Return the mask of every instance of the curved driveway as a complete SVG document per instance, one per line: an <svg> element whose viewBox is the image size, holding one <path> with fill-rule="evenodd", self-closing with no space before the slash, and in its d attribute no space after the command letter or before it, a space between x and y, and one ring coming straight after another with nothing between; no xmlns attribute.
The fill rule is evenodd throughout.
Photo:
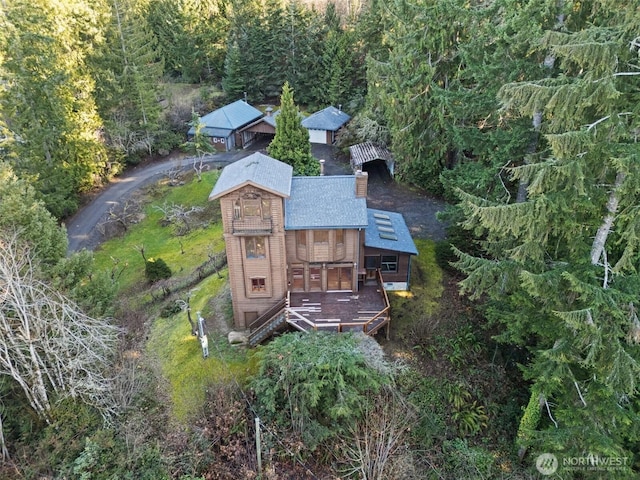
<svg viewBox="0 0 640 480"><path fill-rule="evenodd" d="M192 157L187 158L171 159L134 168L115 180L67 221L68 245L68 254L83 249L93 250L103 239L96 227L106 216L110 208L123 202L137 189L158 180L171 169L182 166L186 170L192 168ZM437 213L447 207L445 203L430 197L422 192L394 182L371 171L368 195L368 203L370 207L396 211L402 213L413 236L417 238L428 238L434 240L442 240L446 236L445 227L437 218ZM330 175L350 174L350 165L337 159L334 147L326 145L312 144L312 153L317 158L327 159L325 174ZM265 148L267 143L263 141L254 144L246 150L219 153L206 157L204 161L210 165L221 167Z"/></svg>
<svg viewBox="0 0 640 480"><path fill-rule="evenodd" d="M85 248L91 250L101 241L100 233L96 231L96 227L106 215L110 208L123 202L137 189L159 179L167 172L172 169L182 167L186 170L192 168L192 157L166 160L131 169L121 176L115 179L102 191L86 205L79 210L74 216L67 220L66 225L68 237L68 254ZM240 151L222 152L206 157L204 161L208 164L218 165L222 166L249 155L255 150L249 149Z"/></svg>

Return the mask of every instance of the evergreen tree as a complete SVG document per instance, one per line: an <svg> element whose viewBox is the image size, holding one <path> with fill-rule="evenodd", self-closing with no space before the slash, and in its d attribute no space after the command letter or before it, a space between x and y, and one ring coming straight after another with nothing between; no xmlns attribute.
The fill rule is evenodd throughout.
<svg viewBox="0 0 640 480"><path fill-rule="evenodd" d="M161 0L148 3L147 19L158 41L159 49L163 56L168 73L186 82L214 81L220 79L223 74L225 53L229 28L229 3L225 0Z"/></svg>
<svg viewBox="0 0 640 480"><path fill-rule="evenodd" d="M28 181L17 177L8 163L0 160L0 231L7 233L15 231L22 243L30 245L33 253L40 265L46 269L53 267L65 256L67 248L67 239L66 230L58 225L57 221L47 210L42 202L37 199L37 194Z"/></svg>
<svg viewBox="0 0 640 480"><path fill-rule="evenodd" d="M298 93L298 101L303 104L308 105L314 102L313 92L315 86L322 81L322 69L318 68L322 53L325 31L321 16L296 1L291 1L283 15L283 29L282 33L284 45L284 66L286 79L294 90Z"/></svg>
<svg viewBox="0 0 640 480"><path fill-rule="evenodd" d="M60 2L14 0L5 6L1 21L0 48L3 52L1 72L0 106L4 122L20 141L13 142L11 157L16 174L35 176L37 189L42 193L47 208L58 217L64 217L76 209L79 194L93 187L101 178L109 173L109 164L106 151L99 138L102 124L94 102L94 82L87 64L87 58L101 42L101 26L107 12L99 2L92 4L78 1Z"/></svg>
<svg viewBox="0 0 640 480"><path fill-rule="evenodd" d="M285 83L282 90L280 112L276 119L276 133L274 138L267 148L269 155L292 166L296 175L318 175L320 171L319 162L312 156L308 131L301 124L302 117L294 101L293 92L288 83Z"/></svg>
<svg viewBox="0 0 640 480"><path fill-rule="evenodd" d="M104 51L97 62L100 81L99 105L106 125L107 140L109 145L126 156L129 161L133 160L136 154L151 154L156 137L160 130L160 117L161 111L158 92L163 72L163 65L156 50L156 41L140 12L135 0L110 0L111 10L111 22Z"/></svg>
<svg viewBox="0 0 640 480"><path fill-rule="evenodd" d="M224 77L222 81L222 86L227 98L231 99L236 98L240 98L247 89L244 81L245 75L244 73L246 64L243 60L243 56L238 41L234 39L229 43L225 60L224 69Z"/></svg>
<svg viewBox="0 0 640 480"><path fill-rule="evenodd" d="M327 26L321 56L320 78L313 89L314 101L320 105L344 105L357 103L365 94L365 64L362 48L359 44L357 33L353 26L348 25L343 28L337 15L336 17L334 5L329 5L325 13L324 22Z"/></svg>
<svg viewBox="0 0 640 480"><path fill-rule="evenodd" d="M557 75L550 77L542 73L539 77L506 84L499 90L504 115L519 115L530 120L537 111L542 113L541 131L546 149L512 171L514 180L528 184L527 201L520 203L497 203L462 193L462 206L467 216L465 226L484 236L485 255L481 258L460 253L458 265L468 276L462 283L463 290L477 297L488 295L487 318L504 325L503 341L516 343L529 348L529 363L523 366L524 377L531 382L531 398L522 420L518 440L523 453L529 447L534 453L550 452L560 457L625 458L629 461L619 469L607 472L608 478L630 478L631 460L640 431L636 420L639 410L637 398L640 369L640 323L638 319L639 247L640 155L636 133L640 127L637 94L640 84L637 33L640 20L636 7L623 2L594 2L566 5L566 33L550 29L539 38L540 57L552 54ZM603 471L580 471L581 476L598 478Z"/></svg>
<svg viewBox="0 0 640 480"><path fill-rule="evenodd" d="M212 144L209 137L204 134L203 130L206 126L202 121L199 115L194 111L190 122L189 125L194 128L194 134L189 140L182 145L183 149L191 155L201 160L207 154L215 153L215 148Z"/></svg>

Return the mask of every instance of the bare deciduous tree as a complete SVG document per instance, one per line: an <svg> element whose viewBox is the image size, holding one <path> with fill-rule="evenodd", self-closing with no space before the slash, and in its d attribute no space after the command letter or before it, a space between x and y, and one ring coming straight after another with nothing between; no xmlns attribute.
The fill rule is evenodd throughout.
<svg viewBox="0 0 640 480"><path fill-rule="evenodd" d="M107 218L98 226L100 231L103 235L108 237L116 233L126 233L129 226L139 221L141 217L141 205L139 199L132 198L134 199L128 199L122 204L112 205L107 214Z"/></svg>
<svg viewBox="0 0 640 480"><path fill-rule="evenodd" d="M181 164L177 164L170 169L165 172L164 171L164 175L167 179L169 186L175 186L180 184L182 180L184 174L183 170L183 166Z"/></svg>
<svg viewBox="0 0 640 480"><path fill-rule="evenodd" d="M195 172L199 182L202 180L202 174L204 170L209 170L209 165L204 164L204 159L203 155L198 157L194 157L192 161L192 166Z"/></svg>
<svg viewBox="0 0 640 480"><path fill-rule="evenodd" d="M405 457L408 453L406 447L409 428L415 421L415 414L408 404L401 399L399 395L390 388L384 388L376 398L373 407L368 409L355 427L351 431L353 437L346 439L346 453L351 469L350 473L354 473L363 480L382 480L388 478L410 478L408 470L412 470L412 462Z"/></svg>
<svg viewBox="0 0 640 480"><path fill-rule="evenodd" d="M164 202L163 205L160 205L153 207L164 214L163 220L175 226L177 235L184 235L190 232L192 226L190 222L192 215L202 212L205 208L198 206L193 206L189 207L182 205Z"/></svg>
<svg viewBox="0 0 640 480"><path fill-rule="evenodd" d="M176 300L176 305L178 305L181 310L186 312L188 321L191 327L191 331L192 335L197 336L197 329L196 325L191 316L190 300L194 293L200 289L192 289L187 292L184 299L180 299Z"/></svg>
<svg viewBox="0 0 640 480"><path fill-rule="evenodd" d="M117 346L119 329L104 319L96 319L86 315L71 301L37 277L37 264L28 247L18 240L18 234L10 235L0 235L0 339L0 375L8 375L20 386L34 411L42 418L49 422L52 402L65 397L77 398L97 408L106 419L115 412L116 407L111 396L112 384L104 370L110 364Z"/></svg>

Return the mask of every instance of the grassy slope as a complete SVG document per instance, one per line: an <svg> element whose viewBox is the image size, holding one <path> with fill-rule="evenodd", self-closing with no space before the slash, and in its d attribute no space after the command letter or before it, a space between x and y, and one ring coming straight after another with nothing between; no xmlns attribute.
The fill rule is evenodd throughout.
<svg viewBox="0 0 640 480"><path fill-rule="evenodd" d="M171 269L175 276L192 272L194 268L207 260L207 253L222 251L224 247L221 223L212 223L206 228L193 229L190 234L179 237L175 236L171 227L162 225L162 213L153 207L164 204L163 202L206 207L210 212L217 206L208 202L208 196L218 176L218 170L204 173L201 183L194 179L183 186L171 187L161 184L151 188L150 194L155 198L144 209L145 217L141 222L130 227L126 236L113 238L102 244L95 254L96 268L101 270L114 268L116 261L118 269L125 268L119 278L120 291L125 291L144 282L144 262L137 248L144 245L146 258L162 257Z"/></svg>
<svg viewBox="0 0 640 480"><path fill-rule="evenodd" d="M200 344L197 338L191 335L189 324L184 313L180 313L167 318L157 318L153 325L147 349L149 353L159 360L163 374L169 384L169 393L172 400L174 414L177 420L186 421L193 415L198 413L205 401L205 394L208 387L219 382L228 382L235 379L241 382L252 367L244 349L235 349L229 346L225 336L215 332L208 334L210 355L208 359L203 358ZM195 317L196 310L205 312L206 305L210 298L216 294L227 281L226 276L220 278L216 275L212 275L199 284L195 293L190 302Z"/></svg>
<svg viewBox="0 0 640 480"><path fill-rule="evenodd" d="M143 221L131 227L126 235L106 241L95 253L97 269L112 269L116 258L120 266L127 265L119 279L121 295L132 296L139 286L146 284L143 259L136 248L144 244L146 257L163 257L174 273L173 277L189 274L199 265L206 261L208 251L217 252L224 249L221 223L213 223L204 228L195 229L188 235L176 238L170 226L161 226L162 214L153 207L167 203L204 206L210 209L217 207L206 200L218 175L217 171L204 173L202 183L194 179L179 187L169 187L161 184L152 188L149 194L153 199L145 208L146 215ZM232 377L243 379L251 363L242 350L233 350L227 344L225 337L214 332L209 335L210 357L203 360L199 340L190 334L190 327L185 314L181 312L168 318L162 318L152 312L158 311L153 305L145 307L152 321L147 351L150 355L158 360L163 375L167 381L174 414L177 420L186 422L191 414L196 414L204 402L207 386L222 381L229 381ZM226 283L226 276L211 275L200 283L190 301L194 319L196 311L202 311L204 316L212 314L206 305ZM185 252L181 253L180 241ZM142 302L143 293L137 302Z"/></svg>

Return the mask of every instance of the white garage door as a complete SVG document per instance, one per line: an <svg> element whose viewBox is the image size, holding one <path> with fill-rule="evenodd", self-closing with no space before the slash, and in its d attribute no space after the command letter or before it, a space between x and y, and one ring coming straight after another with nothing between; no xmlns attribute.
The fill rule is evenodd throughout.
<svg viewBox="0 0 640 480"><path fill-rule="evenodd" d="M325 130L323 130L309 129L309 139L311 143L315 143L326 144L326 139L327 135Z"/></svg>

